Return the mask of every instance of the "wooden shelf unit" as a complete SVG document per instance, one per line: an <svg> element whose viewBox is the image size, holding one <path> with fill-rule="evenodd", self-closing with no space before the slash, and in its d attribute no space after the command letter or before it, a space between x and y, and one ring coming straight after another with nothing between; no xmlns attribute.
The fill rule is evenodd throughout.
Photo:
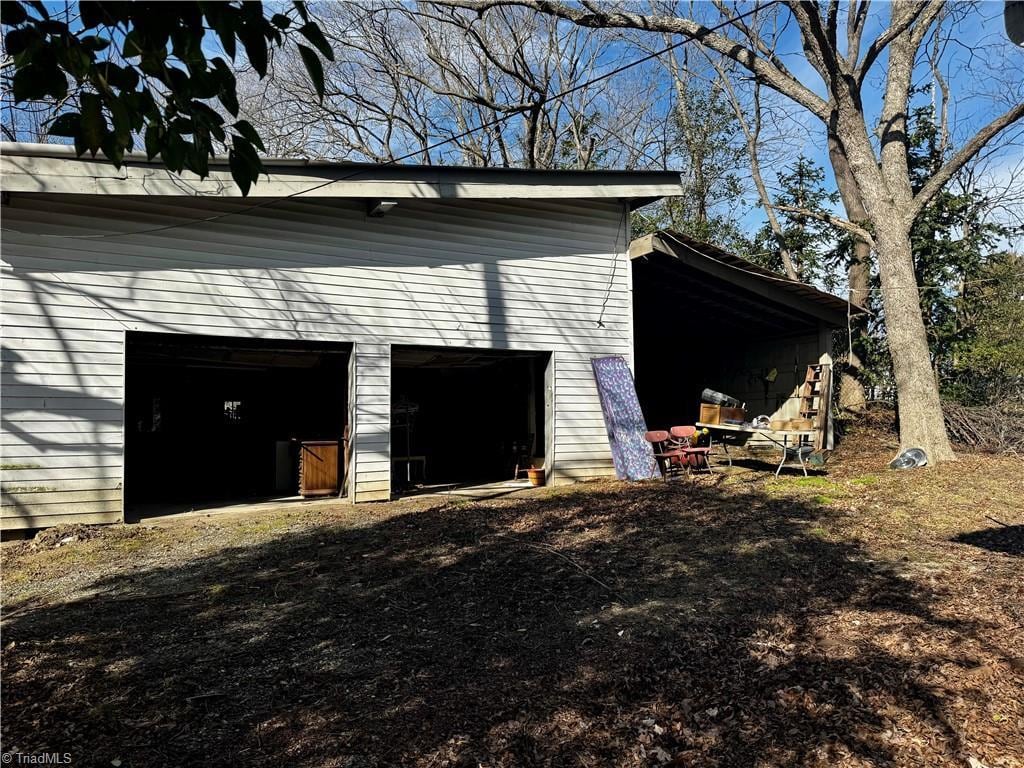
<svg viewBox="0 0 1024 768"><path fill-rule="evenodd" d="M801 387L799 413L801 418L810 419L817 434L816 447L821 448L824 443L828 415L827 411L830 401L831 373L831 366L823 363L808 364L805 375L805 379Z"/></svg>

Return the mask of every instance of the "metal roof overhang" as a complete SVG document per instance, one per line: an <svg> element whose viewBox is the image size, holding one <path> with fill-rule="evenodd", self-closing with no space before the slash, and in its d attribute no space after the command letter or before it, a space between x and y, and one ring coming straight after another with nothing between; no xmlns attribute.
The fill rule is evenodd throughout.
<svg viewBox="0 0 1024 768"><path fill-rule="evenodd" d="M635 207L682 191L678 172L613 170L580 171L334 162L287 158L264 158L265 173L250 191L249 198L298 196L382 199L604 199L627 200ZM189 172L177 175L137 153L128 154L120 170L102 158L76 157L72 146L4 143L0 144L0 172L4 192L117 195L242 197L223 159L210 160L210 174L204 180Z"/></svg>
<svg viewBox="0 0 1024 768"><path fill-rule="evenodd" d="M820 323L833 327L845 326L849 316L864 314L867 310L811 286L788 279L714 246L671 231L663 231L634 240L629 246L633 265L635 304L641 308L646 293L672 296L704 315L707 320L746 334L756 329L779 335L797 332Z"/></svg>

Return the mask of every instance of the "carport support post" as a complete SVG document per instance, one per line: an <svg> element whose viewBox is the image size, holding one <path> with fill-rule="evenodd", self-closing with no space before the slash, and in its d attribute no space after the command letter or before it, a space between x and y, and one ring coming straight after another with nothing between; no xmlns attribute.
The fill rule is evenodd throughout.
<svg viewBox="0 0 1024 768"><path fill-rule="evenodd" d="M827 402L821 402L821 407L826 409L824 414L825 422L825 433L823 441L823 447L831 450L834 446L834 436L832 412L831 405L834 400L837 382L833 354L833 328L823 323L819 323L819 363L829 366L829 389Z"/></svg>
<svg viewBox="0 0 1024 768"><path fill-rule="evenodd" d="M351 454L348 487L349 499L354 502L389 500L391 492L391 349L389 344L359 342L354 345L349 365L350 441Z"/></svg>

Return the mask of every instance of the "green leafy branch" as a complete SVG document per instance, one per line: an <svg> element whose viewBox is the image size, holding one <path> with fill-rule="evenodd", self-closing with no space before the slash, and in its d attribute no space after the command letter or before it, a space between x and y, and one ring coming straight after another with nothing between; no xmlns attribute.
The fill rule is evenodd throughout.
<svg viewBox="0 0 1024 768"><path fill-rule="evenodd" d="M102 154L119 168L141 138L148 160L158 157L168 170L178 174L187 169L204 179L218 147L227 148L230 173L245 196L264 170L258 153L266 151L259 134L250 122L240 118L234 68L221 56L210 56L204 46L209 31L233 63L239 46L261 79L267 75L271 49L295 43L317 94L322 101L325 90L323 58L333 62L335 55L318 25L312 20L304 2L295 1L287 13L275 13L267 19L261 2L78 2L78 18L73 24L53 18L42 1L6 0L0 4L0 21L13 74L5 74L5 83L17 104L42 101L52 104L56 114L47 128L50 135L72 138L77 156Z"/></svg>

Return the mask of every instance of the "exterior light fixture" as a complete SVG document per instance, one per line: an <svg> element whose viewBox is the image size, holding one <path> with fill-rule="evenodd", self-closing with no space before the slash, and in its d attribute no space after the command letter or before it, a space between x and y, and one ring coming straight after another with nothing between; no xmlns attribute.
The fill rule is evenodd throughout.
<svg viewBox="0 0 1024 768"><path fill-rule="evenodd" d="M393 209L397 205L397 201L393 200L370 200L368 204L368 215L371 217L381 217L385 215Z"/></svg>

